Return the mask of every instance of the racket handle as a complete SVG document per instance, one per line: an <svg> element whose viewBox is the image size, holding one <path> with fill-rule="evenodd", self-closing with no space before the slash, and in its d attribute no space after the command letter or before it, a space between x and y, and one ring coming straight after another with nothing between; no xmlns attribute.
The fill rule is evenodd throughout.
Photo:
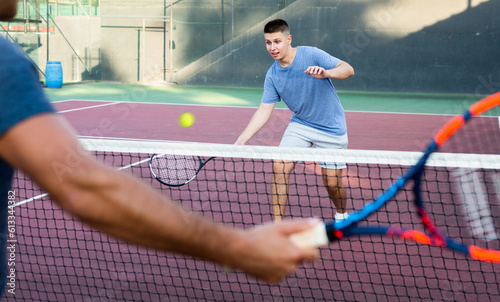
<svg viewBox="0 0 500 302"><path fill-rule="evenodd" d="M313 227L303 232L294 234L290 236L292 242L299 247L303 248L318 247L327 245L329 242L328 237L326 231L325 225L323 222L319 222Z"/></svg>

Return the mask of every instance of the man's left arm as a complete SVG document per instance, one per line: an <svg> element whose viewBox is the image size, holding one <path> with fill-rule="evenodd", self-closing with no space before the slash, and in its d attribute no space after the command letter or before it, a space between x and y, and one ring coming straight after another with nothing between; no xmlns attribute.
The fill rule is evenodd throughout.
<svg viewBox="0 0 500 302"><path fill-rule="evenodd" d="M351 65L344 61L339 61L335 67L331 69L326 69L322 67L316 66L310 66L306 69L305 73L315 78L320 79L327 78L339 80L343 80L348 78L354 75L354 70Z"/></svg>

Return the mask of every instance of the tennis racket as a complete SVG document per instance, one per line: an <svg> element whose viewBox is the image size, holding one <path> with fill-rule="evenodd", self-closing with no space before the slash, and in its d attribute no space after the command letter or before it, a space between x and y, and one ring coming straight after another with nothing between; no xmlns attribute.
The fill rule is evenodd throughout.
<svg viewBox="0 0 500 302"><path fill-rule="evenodd" d="M442 147L444 143L457 133L463 132L467 135L457 135L461 140L450 140L449 145L454 149L459 149L461 145L468 144L474 147L473 153L491 154L494 163L498 163L498 156L500 152L500 135L498 118L489 118L493 124L490 128L483 126L477 127L482 131L488 130L489 134L478 134L464 126L474 126L479 119L477 116L493 109L500 110L500 92L483 99L474 104L463 114L455 116L436 133L419 161L375 200L364 205L363 209L353 212L345 221L320 223L308 231L290 236L292 241L301 247L318 247L350 236L369 235L377 234L443 248L447 248L464 254L476 260L500 263L499 239L497 231L500 227L500 221L495 222L493 217L498 217L500 178L498 170L488 169L476 173L491 173L486 182L486 177L476 177L475 182L480 184L488 190L493 191L492 196L482 200L482 206L472 206L472 198L464 200L465 207L473 208L477 210L469 209L471 213L466 213L464 220L470 219L467 226L485 230L489 229L488 233L478 239L468 235L464 240L461 235L463 230L458 233L452 230L453 236L458 236L459 240L455 240L451 238L436 226L437 220L432 219L433 213L424 206L424 201L432 209L432 198L441 198L440 194L423 194L426 162L431 154ZM398 193L406 185L410 191L419 217L423 225L422 230L408 229L394 225L382 226L364 220L369 216L375 213ZM491 209L496 211L495 215L484 215L485 211L491 213ZM456 208L458 202L453 198L451 206ZM445 211L445 215L456 215L457 212ZM474 219L482 216L488 219ZM477 194L473 189L470 193Z"/></svg>
<svg viewBox="0 0 500 302"><path fill-rule="evenodd" d="M199 156L163 154L153 154L149 162L150 171L157 181L168 186L182 186L192 181L196 177L199 172L208 162L215 157L211 157L205 161Z"/></svg>

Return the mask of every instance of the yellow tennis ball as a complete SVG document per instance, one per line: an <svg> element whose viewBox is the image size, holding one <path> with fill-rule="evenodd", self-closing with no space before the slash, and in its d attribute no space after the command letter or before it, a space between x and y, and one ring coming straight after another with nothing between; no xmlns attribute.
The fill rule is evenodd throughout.
<svg viewBox="0 0 500 302"><path fill-rule="evenodd" d="M182 127L189 127L193 125L195 121L195 117L192 113L188 112L184 113L179 116L179 125Z"/></svg>

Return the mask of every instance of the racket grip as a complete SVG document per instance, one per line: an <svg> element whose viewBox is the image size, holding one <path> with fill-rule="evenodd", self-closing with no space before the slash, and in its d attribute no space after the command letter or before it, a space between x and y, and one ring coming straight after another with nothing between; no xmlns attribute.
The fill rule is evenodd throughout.
<svg viewBox="0 0 500 302"><path fill-rule="evenodd" d="M318 247L328 245L329 241L326 231L325 225L323 222L319 222L313 227L303 232L297 233L290 236L292 242L299 247L304 248Z"/></svg>

